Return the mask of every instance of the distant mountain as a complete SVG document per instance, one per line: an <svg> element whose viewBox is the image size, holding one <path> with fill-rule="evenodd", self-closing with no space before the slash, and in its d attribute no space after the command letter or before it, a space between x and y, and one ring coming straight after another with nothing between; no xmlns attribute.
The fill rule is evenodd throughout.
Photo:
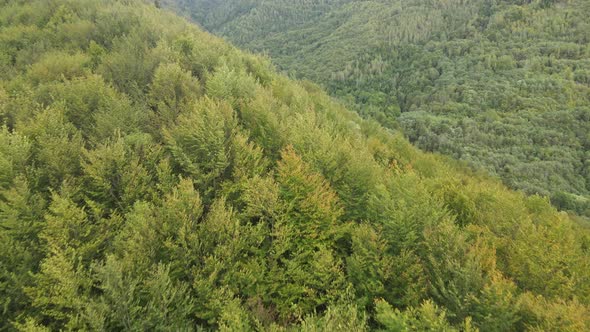
<svg viewBox="0 0 590 332"><path fill-rule="evenodd" d="M193 19L207 29L253 51L267 53L279 68L295 76L309 79L321 84L364 116L370 116L389 128L401 128L410 140L424 150L442 153L465 161L499 176L512 188L548 196L559 208L590 216L590 24L587 19L590 14L590 2L585 0L555 1L454 0L444 1L393 0L355 1L290 1L238 0L234 1L188 0L168 0L168 4Z"/></svg>
<svg viewBox="0 0 590 332"><path fill-rule="evenodd" d="M171 13L142 0L0 0L0 331L439 331L588 331L590 327L590 229L574 217L556 210L546 198L517 193L447 157L419 151L402 136L371 120L363 120L309 81L297 82L277 73L266 59L245 53Z"/></svg>

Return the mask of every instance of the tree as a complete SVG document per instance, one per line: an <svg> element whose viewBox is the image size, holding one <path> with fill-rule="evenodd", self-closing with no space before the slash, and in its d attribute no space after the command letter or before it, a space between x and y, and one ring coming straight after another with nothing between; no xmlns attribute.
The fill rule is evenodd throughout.
<svg viewBox="0 0 590 332"><path fill-rule="evenodd" d="M197 79L192 77L190 73L185 71L175 62L170 64L162 64L156 69L153 80L150 87L150 103L156 110L157 115L160 119L158 127L173 125L177 116L181 113L188 111L191 102L199 96L201 87Z"/></svg>
<svg viewBox="0 0 590 332"><path fill-rule="evenodd" d="M209 199L213 191L218 188L229 166L230 161L231 141L234 135L237 123L234 113L227 102L213 100L206 97L195 103L191 111L178 117L177 124L169 129L164 129L164 136L168 149L172 156L172 160L177 168L185 174L194 178L198 187L204 191L205 197Z"/></svg>
<svg viewBox="0 0 590 332"><path fill-rule="evenodd" d="M31 150L33 161L35 159L37 168L35 184L44 190L51 188L55 189L60 188L63 181L68 179L73 176L78 175L80 171L80 152L84 143L81 133L70 123L65 119L63 111L58 108L50 108L39 113L35 118L31 120L24 133L30 137L34 144Z"/></svg>
<svg viewBox="0 0 590 332"><path fill-rule="evenodd" d="M301 159L292 148L288 147L282 153L282 158L278 166L277 182L279 183L279 197L283 203L271 227L272 244L269 249L270 255L267 301L275 305L282 319L288 320L303 316L337 299L344 282L344 278L340 259L335 254L336 241L344 229L339 220L342 213L335 194L326 181L319 175L313 172Z"/></svg>

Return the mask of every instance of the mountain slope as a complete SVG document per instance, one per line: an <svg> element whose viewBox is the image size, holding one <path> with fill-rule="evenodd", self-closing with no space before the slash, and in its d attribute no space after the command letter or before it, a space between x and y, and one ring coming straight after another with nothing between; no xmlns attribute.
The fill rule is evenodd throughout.
<svg viewBox="0 0 590 332"><path fill-rule="evenodd" d="M411 141L426 151L435 151L460 159L500 177L512 188L549 196L557 207L590 216L590 79L590 27L586 18L590 11L590 5L584 0L562 1L514 1L492 0L462 1L253 1L171 0L163 2L175 5L209 30L253 51L268 53L280 69L322 84L334 95L340 97L365 116L371 116L390 128L402 128Z"/></svg>
<svg viewBox="0 0 590 332"><path fill-rule="evenodd" d="M31 1L0 1L0 261L0 330L194 330L259 331L468 330L587 330L590 326L590 236L586 229L553 208L545 198L517 193L448 159L416 150L402 137L347 110L311 83L293 81L275 72L265 60L239 51L175 16L138 0L45 0Z"/></svg>

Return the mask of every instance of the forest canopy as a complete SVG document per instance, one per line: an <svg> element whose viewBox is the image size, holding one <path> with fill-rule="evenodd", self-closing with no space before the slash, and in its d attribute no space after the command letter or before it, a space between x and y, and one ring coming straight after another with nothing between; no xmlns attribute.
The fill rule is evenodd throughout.
<svg viewBox="0 0 590 332"><path fill-rule="evenodd" d="M590 2L583 0L544 0L522 1L490 0L362 0L310 1L276 0L272 1L252 0L223 1L201 0L164 0L163 3L190 17L207 29L247 49L268 54L280 69L292 75L319 83L366 118L373 118L390 129L401 129L409 140L423 150L445 154L500 177L509 187L531 194L547 195L559 209L590 217L590 26L587 17L590 12Z"/></svg>
<svg viewBox="0 0 590 332"><path fill-rule="evenodd" d="M268 60L239 50L167 11L141 0L0 0L0 331L121 330L187 331L208 330L237 331L512 331L586 331L590 329L590 230L556 209L544 197L511 191L498 181L452 160L415 149L402 135L346 109L311 82L292 80L276 72Z"/></svg>

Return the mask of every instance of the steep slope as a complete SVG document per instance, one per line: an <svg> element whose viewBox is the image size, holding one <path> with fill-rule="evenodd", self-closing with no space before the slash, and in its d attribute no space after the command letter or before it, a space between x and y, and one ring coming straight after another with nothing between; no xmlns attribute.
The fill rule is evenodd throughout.
<svg viewBox="0 0 590 332"><path fill-rule="evenodd" d="M193 1L167 0L209 30L253 51L268 53L280 69L322 84L333 94L340 97L365 116L371 116L390 128L402 128L410 140L424 150L439 152L465 161L500 177L512 188L548 196L559 208L590 216L590 26L586 18L590 12L590 4L586 0L556 1L453 0L449 1L276 1L247 0L229 1L197 0Z"/></svg>
<svg viewBox="0 0 590 332"><path fill-rule="evenodd" d="M590 236L587 230L553 208L545 198L512 192L496 182L441 157L416 151L404 138L343 108L313 84L292 81L276 73L265 60L239 51L177 17L138 0L4 0L0 2L0 266L0 330L189 330L261 331L466 330L588 330L590 326Z"/></svg>

